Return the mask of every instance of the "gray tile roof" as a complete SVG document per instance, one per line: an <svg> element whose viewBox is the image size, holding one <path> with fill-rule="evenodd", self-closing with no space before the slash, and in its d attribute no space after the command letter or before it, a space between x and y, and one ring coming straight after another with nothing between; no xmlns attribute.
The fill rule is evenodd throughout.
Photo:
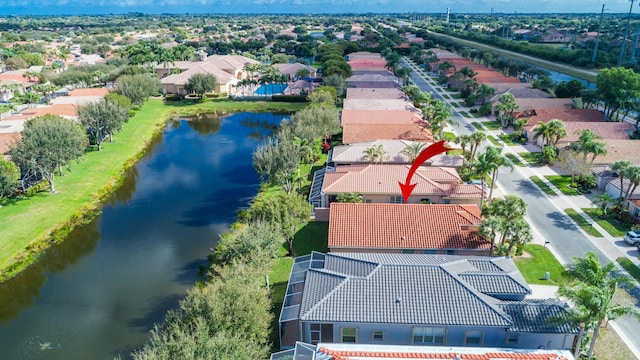
<svg viewBox="0 0 640 360"><path fill-rule="evenodd" d="M468 273L459 275L464 281L468 283L480 292L487 295L508 294L514 294L527 295L531 294L531 290L527 287L517 281L508 274L474 274Z"/></svg>
<svg viewBox="0 0 640 360"><path fill-rule="evenodd" d="M310 310L315 304L319 302L344 281L347 277L334 274L331 274L310 269L307 273L304 290L304 296L301 305L300 313L304 313Z"/></svg>
<svg viewBox="0 0 640 360"><path fill-rule="evenodd" d="M509 327L509 331L514 332L549 333L579 333L576 327L567 321L567 304L555 299L545 299L543 300L530 300L498 303L498 306L513 320L513 325ZM565 319L565 321L553 321L556 319Z"/></svg>

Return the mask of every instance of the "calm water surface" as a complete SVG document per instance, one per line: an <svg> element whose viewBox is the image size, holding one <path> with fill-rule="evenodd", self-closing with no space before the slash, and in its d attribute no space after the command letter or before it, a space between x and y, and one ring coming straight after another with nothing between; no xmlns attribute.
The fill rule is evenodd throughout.
<svg viewBox="0 0 640 360"><path fill-rule="evenodd" d="M173 121L140 162L127 173L123 186L113 195L100 216L91 223L73 232L67 241L51 249L42 260L13 280L0 285L0 359L112 359L118 355L127 358L130 352L146 341L153 324L162 321L167 310L177 304L197 278L198 267L205 264L208 251L235 218L237 211L246 205L257 192L259 180L251 165L251 154L256 145L268 135L284 116L271 114L238 113L228 116L200 115L194 119Z"/></svg>

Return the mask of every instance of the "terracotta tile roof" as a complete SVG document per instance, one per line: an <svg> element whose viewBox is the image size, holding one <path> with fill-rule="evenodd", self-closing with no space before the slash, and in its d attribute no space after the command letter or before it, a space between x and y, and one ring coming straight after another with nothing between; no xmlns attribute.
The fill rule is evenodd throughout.
<svg viewBox="0 0 640 360"><path fill-rule="evenodd" d="M596 133L601 139L598 141L613 140L628 140L630 135L635 131L635 127L633 124L626 122L565 122L564 125L568 135L560 140L559 144L572 142L578 140L580 132L585 129L589 129Z"/></svg>
<svg viewBox="0 0 640 360"><path fill-rule="evenodd" d="M527 116L528 120L524 128L528 131L536 126L540 122L546 123L553 119L557 119L561 120L566 124L570 122L587 123L595 124L608 122L601 112L595 109L575 109L539 108L532 111L522 111L514 115L517 118L523 118ZM556 99L548 99L552 101Z"/></svg>
<svg viewBox="0 0 640 360"><path fill-rule="evenodd" d="M343 126L343 131L342 140L343 144L347 144L382 139L392 139L416 141L424 141L433 142L434 140L431 132L416 124L377 124L373 125L369 124L348 124Z"/></svg>
<svg viewBox="0 0 640 360"><path fill-rule="evenodd" d="M349 124L410 124L421 125L423 122L421 116L410 110L342 110L341 123L342 125Z"/></svg>
<svg viewBox="0 0 640 360"><path fill-rule="evenodd" d="M43 115L48 114L53 115L57 115L69 117L77 117L77 106L73 104L55 104L49 106L37 108L28 108L22 111L21 114L29 117L34 117Z"/></svg>
<svg viewBox="0 0 640 360"><path fill-rule="evenodd" d="M363 69L379 69L381 70L386 69L386 60L382 59L357 59L348 61L348 64L351 66L352 70Z"/></svg>
<svg viewBox="0 0 640 360"><path fill-rule="evenodd" d="M404 99L376 99L376 101L371 101L368 99L358 99L346 98L343 103L343 109L346 110L407 110L417 114L421 114L420 110L414 107L412 103Z"/></svg>
<svg viewBox="0 0 640 360"><path fill-rule="evenodd" d="M21 74L13 73L3 73L5 74L0 74L0 83L5 84L12 84L19 83L28 86L28 85L37 84L37 81L29 81L29 79L25 77Z"/></svg>
<svg viewBox="0 0 640 360"><path fill-rule="evenodd" d="M363 164L359 165L338 165L334 171L325 173L322 192L329 194L335 194L343 192L356 192L364 194L392 194L397 195L401 194L398 182L404 180L411 166L407 165L377 164ZM442 167L419 167L412 180L418 184L414 190L413 194L431 194L446 195L450 192L474 194L479 189L472 185L463 184L455 169ZM448 184L457 184L471 189L457 191L455 187Z"/></svg>
<svg viewBox="0 0 640 360"><path fill-rule="evenodd" d="M607 155L596 157L594 164L612 164L619 160L628 160L634 164L640 165L640 140L606 140Z"/></svg>
<svg viewBox="0 0 640 360"><path fill-rule="evenodd" d="M330 211L328 244L329 248L411 249L467 249L484 250L489 249L490 244L479 236L477 232L463 229L463 225L480 224L480 211L476 205L402 204L367 204L337 203L330 204Z"/></svg>
<svg viewBox="0 0 640 360"><path fill-rule="evenodd" d="M521 98L516 100L516 104L518 105L518 111L530 110L534 110L563 109L573 109L573 99L551 98Z"/></svg>
<svg viewBox="0 0 640 360"><path fill-rule="evenodd" d="M321 347L316 351L321 354L330 356L330 360L358 360L381 359L428 359L467 360L494 360L498 359L503 360L570 360L566 357L553 352L542 354L517 352L496 352L474 353L444 352L411 352L389 351L344 350L337 350Z"/></svg>
<svg viewBox="0 0 640 360"><path fill-rule="evenodd" d="M22 137L20 133L0 133L0 155L3 154L7 154L9 149L10 145L14 143L14 141L18 140Z"/></svg>
<svg viewBox="0 0 640 360"><path fill-rule="evenodd" d="M346 95L346 99L408 99L404 93L400 89L394 88L347 88Z"/></svg>
<svg viewBox="0 0 640 360"><path fill-rule="evenodd" d="M100 96L104 97L105 96L111 92L111 90L106 88L77 88L79 89L74 89L69 91L69 96Z"/></svg>

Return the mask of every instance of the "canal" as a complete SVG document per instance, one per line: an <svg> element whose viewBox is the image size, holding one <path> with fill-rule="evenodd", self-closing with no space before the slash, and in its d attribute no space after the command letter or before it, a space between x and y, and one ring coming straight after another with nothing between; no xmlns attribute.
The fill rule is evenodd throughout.
<svg viewBox="0 0 640 360"><path fill-rule="evenodd" d="M219 237L235 219L238 210L247 206L258 190L260 180L252 167L252 150L271 133L285 116L268 113L238 113L222 117L204 113L192 119L178 119L170 122L139 163L128 171L122 185L110 198L101 215L92 222L73 231L65 242L50 249L39 262L15 278L0 285L0 359L113 359L119 355L125 360L132 351L146 341L154 324L162 321L167 310L175 306L197 279L199 267L206 265L206 256Z"/></svg>

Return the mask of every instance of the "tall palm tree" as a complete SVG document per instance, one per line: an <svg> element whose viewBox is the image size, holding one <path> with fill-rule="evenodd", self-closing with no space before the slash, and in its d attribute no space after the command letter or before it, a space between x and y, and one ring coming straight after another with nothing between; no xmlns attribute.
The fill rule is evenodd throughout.
<svg viewBox="0 0 640 360"><path fill-rule="evenodd" d="M480 224L479 233L483 238L488 239L491 243L490 252L490 256L493 256L495 251L495 245L497 233L500 232L504 225L504 221L500 218L496 216L488 216L483 219Z"/></svg>
<svg viewBox="0 0 640 360"><path fill-rule="evenodd" d="M512 94L507 92L499 96L497 108L500 113L499 118L503 127L509 126L513 118L512 112L518 109L518 106L515 100L515 96Z"/></svg>
<svg viewBox="0 0 640 360"><path fill-rule="evenodd" d="M503 148L497 148L492 146L488 146L484 153L483 153L478 156L478 162L482 162L490 170L492 181L488 201L490 204L492 200L493 189L496 183L498 176L499 169L502 167L505 167L513 171L514 166L510 159L506 157L501 154Z"/></svg>
<svg viewBox="0 0 640 360"><path fill-rule="evenodd" d="M633 165L626 170L626 176L630 182L630 184L625 195L624 200L628 200L640 183L640 166L634 165Z"/></svg>
<svg viewBox="0 0 640 360"><path fill-rule="evenodd" d="M542 147L546 146L550 144L550 137L551 129L549 125L549 123L539 122L534 129L533 138L535 140L539 139L537 138L542 138Z"/></svg>
<svg viewBox="0 0 640 360"><path fill-rule="evenodd" d="M634 307L612 303L617 287L633 285L633 281L628 277L615 274L616 266L612 263L602 266L594 252L589 252L582 258L574 258L574 262L566 266L566 272L569 277L574 280L571 285L563 285L559 288L558 293L573 302L577 310L586 315L585 319L588 327L593 327L593 332L587 358L591 360L600 329L605 322L626 314L631 314L640 319L640 311Z"/></svg>
<svg viewBox="0 0 640 360"><path fill-rule="evenodd" d="M621 160L614 162L611 166L612 171L616 172L620 181L620 198L623 198L624 192L624 178L626 177L627 169L633 166L633 165L630 161L626 160Z"/></svg>
<svg viewBox="0 0 640 360"><path fill-rule="evenodd" d="M577 151L582 152L584 161L586 162L588 154L592 154L591 164L597 156L602 155L606 155L607 152L605 144L596 140L602 138L590 129L583 129L582 131L578 131L579 135L579 139L571 144L572 149Z"/></svg>
<svg viewBox="0 0 640 360"><path fill-rule="evenodd" d="M471 145L472 141L473 141L471 135L469 135L463 134L456 137L454 141L455 144L459 144L463 152L463 166L465 165L466 161L468 158L467 152L466 150L467 146Z"/></svg>
<svg viewBox="0 0 640 360"><path fill-rule="evenodd" d="M437 99L433 99L427 109L425 109L427 117L429 124L430 130L434 131L437 130L438 132L438 140L442 140L443 138L444 129L445 125L452 125L457 124L452 118L453 112L450 106L446 102ZM424 111L422 115L425 115Z"/></svg>
<svg viewBox="0 0 640 360"><path fill-rule="evenodd" d="M601 214L604 216L608 215L607 214L608 205L614 202L615 199L609 194L605 192L598 196L594 202L595 205L599 206L601 210Z"/></svg>
<svg viewBox="0 0 640 360"><path fill-rule="evenodd" d="M549 140L552 145L556 146L560 139L567 136L567 132L562 121L558 119L551 119L547 124L549 128Z"/></svg>
<svg viewBox="0 0 640 360"><path fill-rule="evenodd" d="M526 221L523 217L511 222L507 222L507 227L505 230L509 237L509 245L507 249L506 255L510 256L512 250L516 244L523 245L531 241L533 238L530 225Z"/></svg>
<svg viewBox="0 0 640 360"><path fill-rule="evenodd" d="M477 89L476 94L477 98L481 100L481 104L485 104L487 101L487 99L495 94L496 89L486 84L483 84Z"/></svg>
<svg viewBox="0 0 640 360"><path fill-rule="evenodd" d="M423 142L413 142L410 144L406 145L406 146L402 151L403 154L407 155L410 161L411 162L416 161L415 160L424 149L427 145L427 143Z"/></svg>
<svg viewBox="0 0 640 360"><path fill-rule="evenodd" d="M470 160L471 162L475 161L477 152L479 148L483 141L487 140L487 136L485 132L481 131L476 131L470 135L471 139L470 154Z"/></svg>

